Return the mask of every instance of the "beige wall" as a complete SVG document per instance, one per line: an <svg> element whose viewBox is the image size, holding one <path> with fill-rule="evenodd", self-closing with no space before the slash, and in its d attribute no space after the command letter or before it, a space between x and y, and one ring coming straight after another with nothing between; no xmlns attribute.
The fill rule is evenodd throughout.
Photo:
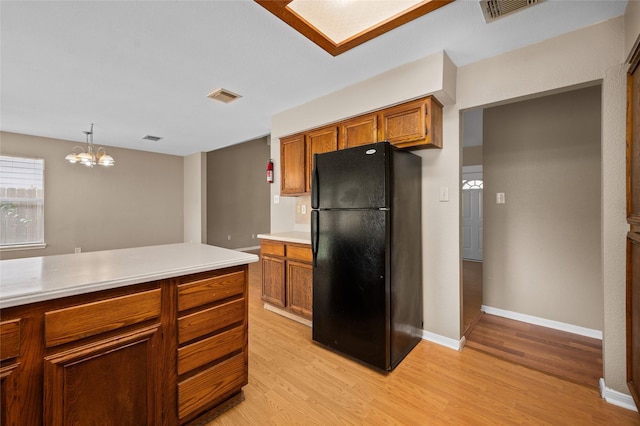
<svg viewBox="0 0 640 426"><path fill-rule="evenodd" d="M596 330L603 330L603 306L601 247L601 160L600 149L601 129L600 86L588 88L492 108L484 109L484 223L483 305ZM506 204L496 204L496 192L506 193Z"/></svg>
<svg viewBox="0 0 640 426"><path fill-rule="evenodd" d="M108 152L116 159L116 166L109 168L97 167L87 168L78 164L71 164L63 159L79 143L12 133L1 132L0 152L4 155L9 155L45 158L45 249L6 251L1 253L2 259L73 253L76 246L85 251L92 251L183 242L183 157L108 147Z"/></svg>
<svg viewBox="0 0 640 426"><path fill-rule="evenodd" d="M266 166L271 154L267 137L258 139L207 153L207 243L225 248L240 249L259 247L259 240L256 236L260 233L268 233L270 225L269 195L272 185L266 182Z"/></svg>
<svg viewBox="0 0 640 426"><path fill-rule="evenodd" d="M207 153L196 153L183 158L184 164L184 232L183 238L185 242L202 243L206 243L207 237L207 179L206 177Z"/></svg>
<svg viewBox="0 0 640 426"><path fill-rule="evenodd" d="M471 147L465 147L463 150L463 166L467 166L482 165L483 163L483 146L475 146Z"/></svg>

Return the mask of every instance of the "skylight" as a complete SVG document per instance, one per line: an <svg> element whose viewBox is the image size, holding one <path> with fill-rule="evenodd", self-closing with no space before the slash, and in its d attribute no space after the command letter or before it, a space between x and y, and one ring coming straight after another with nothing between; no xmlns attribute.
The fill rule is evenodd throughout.
<svg viewBox="0 0 640 426"><path fill-rule="evenodd" d="M297 31L332 55L336 56L372 39L426 14L450 3L455 0L289 0L254 0Z"/></svg>
<svg viewBox="0 0 640 426"><path fill-rule="evenodd" d="M342 43L347 39L389 20L398 15L406 13L413 7L420 4L423 0L397 0L393 1L385 0L328 0L324 1L310 0L294 0L287 6L329 38L336 44Z"/></svg>

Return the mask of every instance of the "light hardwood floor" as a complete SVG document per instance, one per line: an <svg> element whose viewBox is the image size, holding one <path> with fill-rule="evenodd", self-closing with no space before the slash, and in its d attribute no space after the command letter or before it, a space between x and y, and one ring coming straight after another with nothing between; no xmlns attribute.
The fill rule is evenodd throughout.
<svg viewBox="0 0 640 426"><path fill-rule="evenodd" d="M601 399L597 390L563 380L472 350L456 351L423 340L392 373L382 374L312 343L310 328L265 310L260 299L260 277L259 262L250 266L249 357L249 384L244 387L245 400L207 424L212 425L510 425L518 424L585 425L640 425L640 414L607 403Z"/></svg>
<svg viewBox="0 0 640 426"><path fill-rule="evenodd" d="M603 376L602 361L602 340L596 339L491 315L484 313L467 337L466 349L476 349L518 364L587 386L598 388L599 380Z"/></svg>
<svg viewBox="0 0 640 426"><path fill-rule="evenodd" d="M463 260L463 267L463 333L466 337L467 334L479 319L481 314L483 283L483 262Z"/></svg>

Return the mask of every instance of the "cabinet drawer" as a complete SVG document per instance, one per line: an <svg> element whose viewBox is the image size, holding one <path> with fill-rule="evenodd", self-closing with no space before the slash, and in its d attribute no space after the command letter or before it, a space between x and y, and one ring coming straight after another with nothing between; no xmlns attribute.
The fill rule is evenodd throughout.
<svg viewBox="0 0 640 426"><path fill-rule="evenodd" d="M178 349L178 374L180 375L191 370L195 369L224 356L243 349L245 344L245 333L246 327L242 325Z"/></svg>
<svg viewBox="0 0 640 426"><path fill-rule="evenodd" d="M310 246L286 245L286 254L288 259L298 260L300 261L312 263L312 252Z"/></svg>
<svg viewBox="0 0 640 426"><path fill-rule="evenodd" d="M46 347L50 347L109 331L158 317L161 309L161 289L147 291L66 308L45 313L45 341Z"/></svg>
<svg viewBox="0 0 640 426"><path fill-rule="evenodd" d="M244 354L238 354L178 384L178 415L181 420L201 409L207 408L238 391L247 383L247 367Z"/></svg>
<svg viewBox="0 0 640 426"><path fill-rule="evenodd" d="M235 323L244 322L246 313L245 306L245 298L235 300L188 315L178 318L178 334L179 344L181 344L214 332Z"/></svg>
<svg viewBox="0 0 640 426"><path fill-rule="evenodd" d="M178 285L178 309L181 311L220 300L243 293L245 289L245 274L243 270L231 273Z"/></svg>
<svg viewBox="0 0 640 426"><path fill-rule="evenodd" d="M266 240L262 240L261 245L261 254L264 255L285 256L285 247L284 243L276 241Z"/></svg>
<svg viewBox="0 0 640 426"><path fill-rule="evenodd" d="M0 361L12 358L18 357L20 352L20 319L14 319L16 320L11 320L0 323Z"/></svg>

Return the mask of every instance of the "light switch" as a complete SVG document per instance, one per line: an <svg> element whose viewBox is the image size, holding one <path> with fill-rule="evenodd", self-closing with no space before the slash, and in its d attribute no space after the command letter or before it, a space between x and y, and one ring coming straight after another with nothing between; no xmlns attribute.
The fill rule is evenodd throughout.
<svg viewBox="0 0 640 426"><path fill-rule="evenodd" d="M440 187L439 196L439 201L442 202L448 202L449 200L449 196L448 187Z"/></svg>
<svg viewBox="0 0 640 426"><path fill-rule="evenodd" d="M506 200L505 199L505 193L496 193L496 203L499 204L505 204Z"/></svg>

